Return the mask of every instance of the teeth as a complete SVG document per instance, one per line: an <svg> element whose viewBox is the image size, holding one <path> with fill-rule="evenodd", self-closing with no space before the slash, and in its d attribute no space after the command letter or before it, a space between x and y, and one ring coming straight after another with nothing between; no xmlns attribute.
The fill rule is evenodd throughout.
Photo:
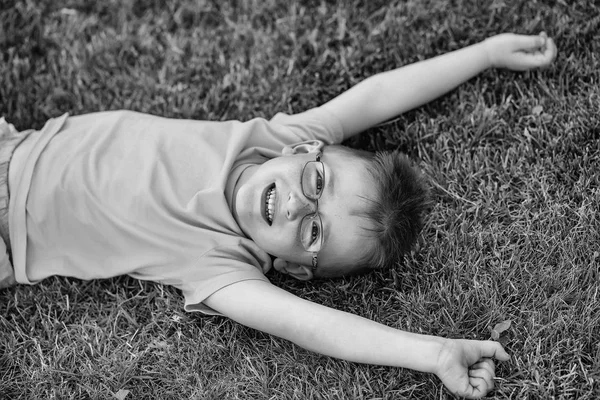
<svg viewBox="0 0 600 400"><path fill-rule="evenodd" d="M271 222L273 221L274 212L276 197L276 190L274 186L273 188L268 191L266 197L266 216L268 221Z"/></svg>

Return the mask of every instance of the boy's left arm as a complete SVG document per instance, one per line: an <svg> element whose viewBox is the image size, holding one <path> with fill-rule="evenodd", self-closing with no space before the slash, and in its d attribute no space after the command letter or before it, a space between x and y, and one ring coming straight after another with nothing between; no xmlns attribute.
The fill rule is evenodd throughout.
<svg viewBox="0 0 600 400"><path fill-rule="evenodd" d="M326 307L297 297L267 282L256 280L246 280L224 287L206 299L204 304L239 323L291 341L304 348L322 354L354 362L401 367L436 374L451 392L462 396L476 398L484 396L494 385L495 367L492 358L507 360L509 356L498 342L486 341L454 340L412 333L392 328L358 316Z"/></svg>
<svg viewBox="0 0 600 400"><path fill-rule="evenodd" d="M423 61L371 76L330 101L321 106L334 114L342 122L344 138L347 138L409 110L424 104L448 92L464 82L491 67L504 68L520 71L547 66L553 61L556 55L556 45L544 33L534 36L529 36L506 33L494 36L476 44Z"/></svg>

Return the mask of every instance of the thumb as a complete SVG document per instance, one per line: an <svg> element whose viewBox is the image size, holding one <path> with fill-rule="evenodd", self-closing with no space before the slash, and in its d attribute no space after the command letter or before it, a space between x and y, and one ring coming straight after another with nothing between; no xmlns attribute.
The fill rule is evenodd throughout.
<svg viewBox="0 0 600 400"><path fill-rule="evenodd" d="M503 347L500 343L492 341L486 341L482 343L481 352L481 356L485 358L494 358L500 361L506 361L510 359L509 354L505 351Z"/></svg>

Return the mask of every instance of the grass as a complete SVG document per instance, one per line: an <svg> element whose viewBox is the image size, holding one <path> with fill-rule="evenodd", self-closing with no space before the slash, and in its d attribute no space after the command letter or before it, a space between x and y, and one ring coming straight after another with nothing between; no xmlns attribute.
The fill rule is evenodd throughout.
<svg viewBox="0 0 600 400"><path fill-rule="evenodd" d="M417 161L431 178L436 202L415 251L399 262L397 268L363 277L302 284L270 273L271 281L302 297L402 329L450 337L488 339L495 323L511 319L511 328L501 337L513 359L497 367L498 381L491 398L592 399L600 397L600 218L600 130L599 103L600 6L593 1L394 1L151 1L3 1L0 7L0 113L21 129L40 128L46 119L68 112L72 114L123 108L179 118L246 120L255 116L270 117L279 111L298 112L322 103L371 74L459 48L503 31L534 33L544 30L556 40L560 54L551 69L533 72L487 71L448 95L349 141L347 145L370 150L402 149ZM436 377L401 369L352 364L310 353L289 343L220 318L183 313L181 294L170 288L121 276L112 280L84 282L54 277L32 287L22 286L0 291L0 398L20 399L67 398L114 399L348 399L451 398Z"/></svg>

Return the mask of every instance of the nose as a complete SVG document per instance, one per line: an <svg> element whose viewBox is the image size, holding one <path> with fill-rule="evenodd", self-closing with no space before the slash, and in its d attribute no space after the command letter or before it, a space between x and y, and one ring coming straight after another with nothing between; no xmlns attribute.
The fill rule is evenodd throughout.
<svg viewBox="0 0 600 400"><path fill-rule="evenodd" d="M302 195L298 195L294 193L290 193L286 205L286 215L288 220L293 220L297 218L303 218L305 215L314 213L317 211L317 207L316 202L308 199Z"/></svg>

